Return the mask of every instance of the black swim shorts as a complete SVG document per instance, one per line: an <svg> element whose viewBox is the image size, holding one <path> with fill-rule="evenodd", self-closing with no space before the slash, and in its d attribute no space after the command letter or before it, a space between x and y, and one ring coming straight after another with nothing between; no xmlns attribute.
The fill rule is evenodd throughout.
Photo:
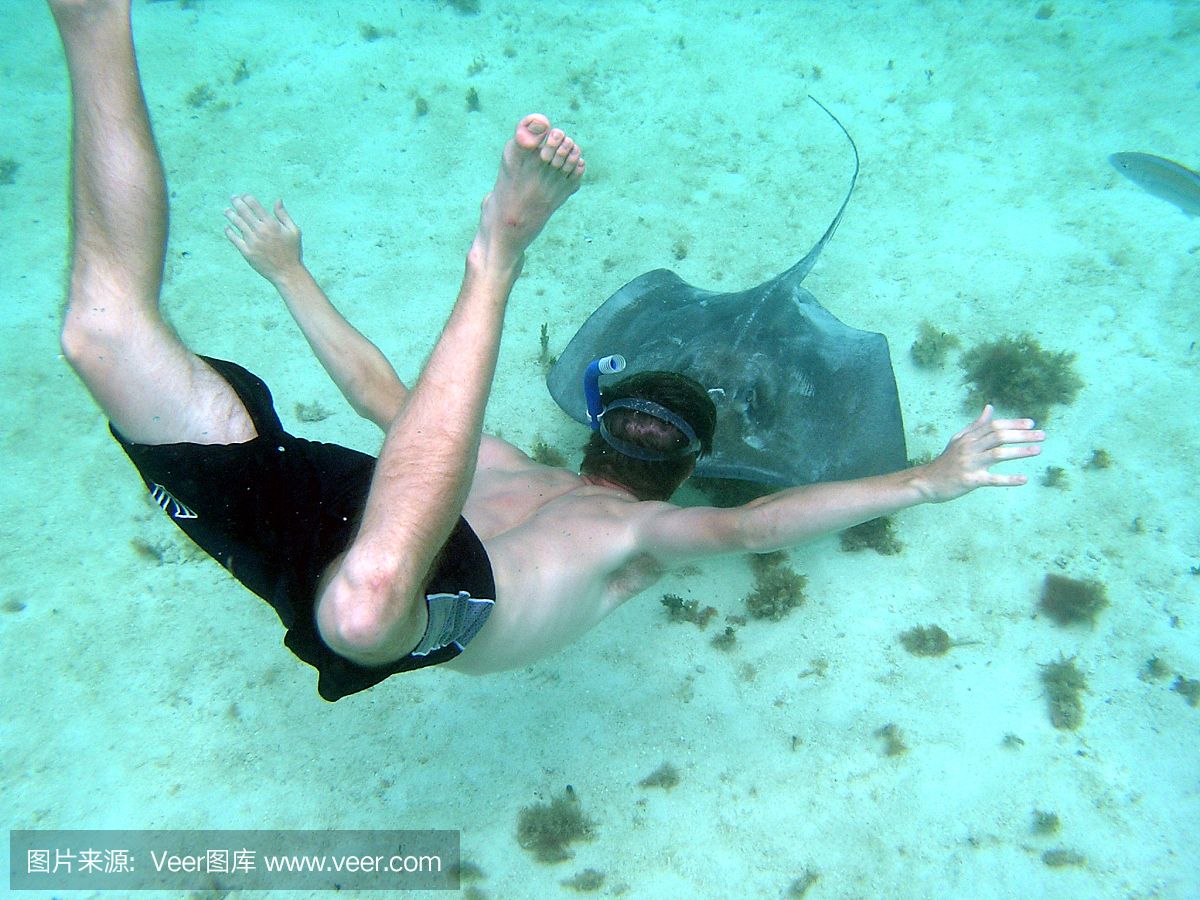
<svg viewBox="0 0 1200 900"><path fill-rule="evenodd" d="M447 661L462 652L459 641L379 667L362 667L336 654L321 639L314 620L317 579L332 560L349 546L364 509L375 462L373 457L345 447L301 439L285 432L274 408L270 391L263 381L235 363L204 357L205 361L230 384L244 404L258 433L253 441L230 445L171 444L150 446L129 442L110 426L111 431L140 472L153 498L189 537L234 575L239 581L273 607L287 630L284 643L297 657L318 670L318 693L329 702L369 688L390 675ZM467 522L461 517L437 561L424 593L431 598L447 594L494 600L495 586L486 550Z"/></svg>

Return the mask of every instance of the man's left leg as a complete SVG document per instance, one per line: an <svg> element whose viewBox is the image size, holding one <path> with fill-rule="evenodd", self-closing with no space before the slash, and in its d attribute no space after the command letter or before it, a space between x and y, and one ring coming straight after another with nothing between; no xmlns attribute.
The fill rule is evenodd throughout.
<svg viewBox="0 0 1200 900"><path fill-rule="evenodd" d="M257 433L242 403L227 383L183 344L159 314L159 304L168 220L165 182L139 80L131 32L129 0L49 0L67 57L72 89L72 241L71 280L61 339L65 356L118 431L131 442L146 444L178 443L224 444L248 441Z"/></svg>

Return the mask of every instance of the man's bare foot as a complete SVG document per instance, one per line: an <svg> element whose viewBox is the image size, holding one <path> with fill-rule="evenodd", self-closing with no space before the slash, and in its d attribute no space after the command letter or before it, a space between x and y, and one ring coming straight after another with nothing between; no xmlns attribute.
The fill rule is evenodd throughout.
<svg viewBox="0 0 1200 900"><path fill-rule="evenodd" d="M579 187L585 164L578 146L560 130L551 128L547 118L539 114L529 114L520 121L512 138L506 143L497 180L493 190L483 201L480 225L471 252L485 266L497 266L504 270L518 270L525 250L541 231L551 216Z"/></svg>

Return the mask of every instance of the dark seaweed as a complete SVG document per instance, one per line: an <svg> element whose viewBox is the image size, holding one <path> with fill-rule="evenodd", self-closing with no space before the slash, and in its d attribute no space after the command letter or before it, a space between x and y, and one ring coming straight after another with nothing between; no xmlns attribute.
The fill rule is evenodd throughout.
<svg viewBox="0 0 1200 900"><path fill-rule="evenodd" d="M1081 726L1084 716L1081 694L1087 687L1086 679L1076 666L1073 659L1061 658L1057 661L1041 665L1042 671L1040 676L1048 701L1050 719L1055 728L1063 730L1076 730Z"/></svg>
<svg viewBox="0 0 1200 900"><path fill-rule="evenodd" d="M855 552L869 548L881 555L894 555L900 553L904 547L895 534L894 522L891 516L882 516L862 523L840 532L840 547L845 552Z"/></svg>
<svg viewBox="0 0 1200 900"><path fill-rule="evenodd" d="M959 362L965 371L964 380L969 390L968 401L971 406L987 403L1039 420L1046 418L1052 405L1071 403L1084 384L1074 370L1075 353L1045 351L1036 339L1026 333L1015 337L1007 337L979 344L963 354Z"/></svg>
<svg viewBox="0 0 1200 900"><path fill-rule="evenodd" d="M945 655L953 645L949 635L945 630L936 625L932 625L925 627L915 627L901 633L898 640L911 655L927 657Z"/></svg>
<svg viewBox="0 0 1200 900"><path fill-rule="evenodd" d="M1092 580L1080 580L1052 573L1047 573L1038 607L1060 625L1067 625L1084 622L1094 625L1096 617L1109 604L1104 583Z"/></svg>
<svg viewBox="0 0 1200 900"><path fill-rule="evenodd" d="M556 797L549 803L535 803L522 809L519 813L517 831L518 842L521 847L533 853L539 862L559 862L570 858L572 854L568 848L574 842L591 840L594 836L594 825L583 812L578 798L572 787L568 785L561 796Z"/></svg>
<svg viewBox="0 0 1200 900"><path fill-rule="evenodd" d="M942 368L950 351L959 347L961 342L958 337L940 330L926 319L920 323L918 337L911 346L910 353L915 364L922 368Z"/></svg>

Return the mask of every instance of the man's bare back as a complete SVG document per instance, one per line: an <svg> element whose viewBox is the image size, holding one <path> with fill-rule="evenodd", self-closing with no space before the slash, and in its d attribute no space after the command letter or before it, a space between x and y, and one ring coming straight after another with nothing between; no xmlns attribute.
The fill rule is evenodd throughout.
<svg viewBox="0 0 1200 900"><path fill-rule="evenodd" d="M457 670L478 674L523 666L568 646L622 603L654 583L665 572L662 566L637 550L633 525L645 505L618 488L594 484L570 471L538 464L521 451L493 437L485 437L478 466L463 514L482 539L492 561L497 587L497 604L486 625L459 657L447 664Z"/></svg>

